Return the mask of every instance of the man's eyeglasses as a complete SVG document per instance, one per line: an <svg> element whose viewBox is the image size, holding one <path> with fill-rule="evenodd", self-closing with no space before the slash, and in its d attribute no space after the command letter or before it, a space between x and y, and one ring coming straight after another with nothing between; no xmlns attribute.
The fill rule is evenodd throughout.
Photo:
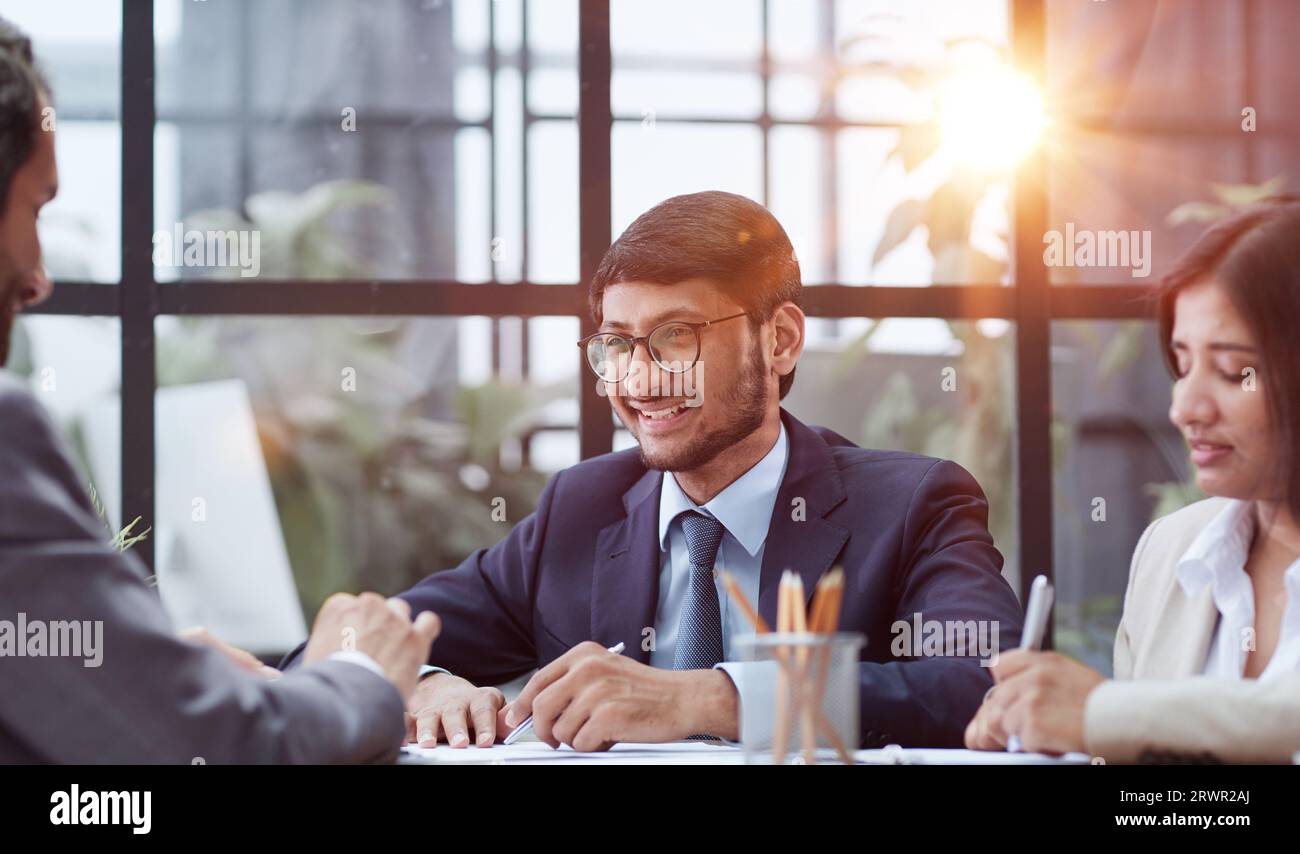
<svg viewBox="0 0 1300 854"><path fill-rule="evenodd" d="M588 365L598 378L606 382L617 383L626 378L630 372L634 353L637 345L645 343L651 357L660 368L671 373L683 373L690 370L698 360L701 347L701 333L712 325L745 316L745 311L734 315L703 322L668 321L653 328L646 336L630 337L608 332L599 332L581 339L577 344L586 354Z"/></svg>

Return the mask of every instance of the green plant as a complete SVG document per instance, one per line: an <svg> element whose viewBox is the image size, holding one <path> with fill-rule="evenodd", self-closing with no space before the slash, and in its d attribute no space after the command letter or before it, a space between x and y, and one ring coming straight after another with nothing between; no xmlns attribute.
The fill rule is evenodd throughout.
<svg viewBox="0 0 1300 854"><path fill-rule="evenodd" d="M1166 223L1175 227L1187 224L1209 224L1222 219L1236 211L1278 193L1286 186L1285 176L1280 175L1258 184L1228 184L1210 183L1208 189L1214 201L1195 200L1178 205L1166 216Z"/></svg>
<svg viewBox="0 0 1300 854"><path fill-rule="evenodd" d="M864 416L858 440L869 446L897 448L952 458L966 467L985 489L990 507L990 527L1009 564L1015 564L1014 491L1006 476L1014 464L1014 374L1010 349L998 333L986 333L978 322L948 322L949 333L961 348L957 406L921 406L910 374L900 371L888 377L883 391ZM943 156L943 138L936 110L929 109L920 120L903 124L883 168L901 170L909 181L925 171L932 180L913 182L931 188L898 201L887 217L882 235L872 252L871 267L875 268L922 228L933 264L932 282L998 284L1007 279L1008 263L1006 216L978 245L972 233L977 211L1006 189L1006 174ZM906 90L909 100L928 107L938 103L942 86L960 65L962 57L974 46L999 63L1008 60L1006 49L975 38L935 39L908 55L919 59L886 59L895 15L865 15L860 33L839 45L838 80L850 76L875 78ZM863 370L869 357L868 344L880 326L875 322L838 358L838 372Z"/></svg>
<svg viewBox="0 0 1300 854"><path fill-rule="evenodd" d="M386 318L270 318L180 318L159 330L159 384L167 386L238 377L247 388L297 588L306 614L313 614L328 595L339 590L397 592L432 572L453 566L476 549L492 545L531 510L545 478L526 466L503 466L501 452L544 421L544 406L573 392L570 382L544 386L495 379L473 387L457 387L453 320ZM301 194L265 193L249 198L246 218L234 212L208 211L187 219L187 228L260 228L263 277L370 278L377 263L349 250L338 222L352 218L351 227L366 227L362 213L392 219L390 192L367 182L329 182Z"/></svg>
<svg viewBox="0 0 1300 854"><path fill-rule="evenodd" d="M345 239L347 232L338 227L339 221L364 211L377 218L393 212L393 195L389 189L373 182L358 180L334 180L316 185L301 193L270 191L249 195L242 212L225 209L207 209L196 211L186 217L186 227L203 231L257 231L260 239L260 276L269 279L285 278L310 279L364 278L373 274L373 259L387 247L365 257ZM215 277L234 278L241 272L233 267L212 269L209 274ZM398 217L386 216L381 233L400 232Z"/></svg>
<svg viewBox="0 0 1300 854"><path fill-rule="evenodd" d="M87 485L91 502L97 514L111 535L109 541L109 545L122 553L147 538L152 529L148 528L138 533L134 532L137 525L142 521L142 517L138 516L122 529L114 533L108 523L106 510L92 482Z"/></svg>
<svg viewBox="0 0 1300 854"><path fill-rule="evenodd" d="M1115 633L1122 613L1123 599L1122 595L1102 595L1084 598L1077 602L1058 602L1055 608L1054 640L1057 649L1104 673L1110 673L1113 662L1113 650Z"/></svg>

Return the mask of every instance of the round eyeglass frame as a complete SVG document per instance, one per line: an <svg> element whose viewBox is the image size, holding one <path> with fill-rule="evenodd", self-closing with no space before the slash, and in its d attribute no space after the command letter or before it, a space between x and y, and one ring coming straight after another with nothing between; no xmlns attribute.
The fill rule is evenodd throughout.
<svg viewBox="0 0 1300 854"><path fill-rule="evenodd" d="M611 332L597 332L580 339L577 344L587 357L586 361L589 368L601 381L614 383L621 382L631 373L631 364L637 348L641 344L645 344L648 353L657 366L670 373L684 373L692 368L698 361L702 343L702 332L713 325L748 315L748 311L708 321L697 322L670 320L656 325L644 336L626 336ZM662 329L671 326L684 326L690 328L695 334L695 352L689 367L675 369L663 363L650 343L650 339ZM607 378L599 372L592 360L590 352L590 343L596 339L609 337L621 339L629 344L627 364L621 375L614 379Z"/></svg>

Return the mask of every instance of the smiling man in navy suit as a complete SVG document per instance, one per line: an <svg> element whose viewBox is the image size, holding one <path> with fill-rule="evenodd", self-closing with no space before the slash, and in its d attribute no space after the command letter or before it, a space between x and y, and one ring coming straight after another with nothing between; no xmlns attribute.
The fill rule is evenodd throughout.
<svg viewBox="0 0 1300 854"><path fill-rule="evenodd" d="M402 595L414 614L433 609L445 627L431 650L430 663L446 670L426 675L409 706L409 737L422 743L489 744L531 713L540 739L593 751L621 741L667 741L702 733L737 739L742 702L731 638L751 628L717 583L713 569L730 571L770 625L774 624L780 574L789 567L802 575L807 592L833 564L846 571L841 629L866 634L858 672L862 743L955 746L992 681L979 656L890 651L896 621L958 621L996 627L1002 648L1016 644L1022 615L987 527L987 505L979 485L955 463L908 453L860 449L831 431L805 426L781 408L805 341L799 266L786 233L766 208L737 195L707 192L670 198L639 217L607 252L590 286L590 304L600 332L581 341L595 380L640 447L583 461L551 478L535 511L495 547L475 553L454 570L436 573ZM541 667L510 706L495 687ZM622 656L605 652L622 641Z"/></svg>

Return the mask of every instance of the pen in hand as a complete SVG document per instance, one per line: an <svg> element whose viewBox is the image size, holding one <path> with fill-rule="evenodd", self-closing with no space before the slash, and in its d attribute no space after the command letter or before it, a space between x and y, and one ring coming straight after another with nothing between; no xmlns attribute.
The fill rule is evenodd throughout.
<svg viewBox="0 0 1300 854"><path fill-rule="evenodd" d="M502 741L502 746L507 746L512 744L527 732L531 731L534 717L530 714L527 718L514 728ZM608 652L614 654L621 654L625 648L624 642L620 642L615 645L608 648Z"/></svg>
<svg viewBox="0 0 1300 854"><path fill-rule="evenodd" d="M1036 651L1040 649L1046 631L1048 615L1051 609L1054 591L1048 579L1042 575L1038 575L1032 583L1020 649ZM1013 753L1022 751L1020 740L1016 734L1012 734L1008 739L1006 750Z"/></svg>

